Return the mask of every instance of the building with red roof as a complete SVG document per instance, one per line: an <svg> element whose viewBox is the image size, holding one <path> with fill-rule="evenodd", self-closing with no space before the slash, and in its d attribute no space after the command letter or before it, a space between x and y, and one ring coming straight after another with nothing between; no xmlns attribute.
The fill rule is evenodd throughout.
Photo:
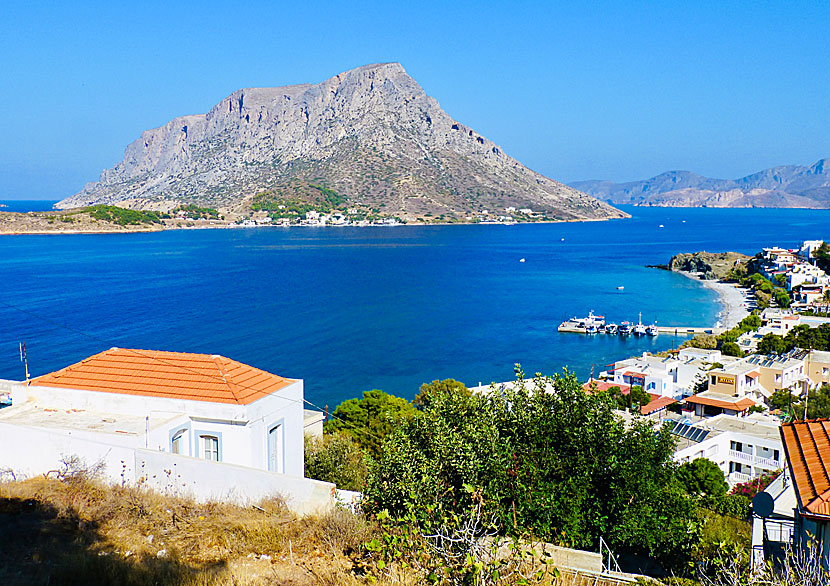
<svg viewBox="0 0 830 586"><path fill-rule="evenodd" d="M278 476L304 480L304 429L306 422L302 380L286 378L222 356L174 352L111 348L57 371L39 376L26 383L11 383L12 406L0 410L0 440L19 449L0 451L0 468L10 468L27 477L59 468L61 459L77 455L90 463L103 460L111 479L150 480L147 467L159 467L172 483L173 469L189 472L174 481L187 484L197 495L212 496L224 486L229 491L267 491L270 482L274 492L286 482L274 480ZM293 486L281 489L291 494L299 485Z"/></svg>

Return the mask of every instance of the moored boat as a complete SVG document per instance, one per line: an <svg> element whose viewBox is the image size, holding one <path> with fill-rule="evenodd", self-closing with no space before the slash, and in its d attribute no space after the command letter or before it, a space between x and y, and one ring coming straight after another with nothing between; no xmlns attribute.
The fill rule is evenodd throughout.
<svg viewBox="0 0 830 586"><path fill-rule="evenodd" d="M646 334L653 337L658 335L658 329L656 325L657 324L652 324L646 327Z"/></svg>
<svg viewBox="0 0 830 586"><path fill-rule="evenodd" d="M616 335L618 332L618 326L614 323L610 323L605 326L605 332L610 335Z"/></svg>
<svg viewBox="0 0 830 586"><path fill-rule="evenodd" d="M619 335L627 336L627 335L631 334L631 325L629 322L625 321L619 325L618 330Z"/></svg>

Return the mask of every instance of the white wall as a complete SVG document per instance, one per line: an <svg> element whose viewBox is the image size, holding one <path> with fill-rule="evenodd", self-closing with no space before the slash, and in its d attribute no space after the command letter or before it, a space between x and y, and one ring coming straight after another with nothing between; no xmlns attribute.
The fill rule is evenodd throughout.
<svg viewBox="0 0 830 586"><path fill-rule="evenodd" d="M230 404L143 396L17 384L11 385L13 405L19 405L30 400L41 406L53 408L69 408L116 414L149 415L151 419L150 435L137 443L133 439L113 440L108 438L104 441L165 451L171 451L171 434L178 429L189 428L186 455L200 456L199 436L203 433L214 435L220 439L221 458L223 462L268 470L268 431L277 424L282 424L283 473L302 477L304 473L304 442L303 381L298 380L276 392L247 405ZM153 420L166 415L176 419L156 425ZM89 432L86 437L100 440L100 434ZM85 435L78 430L77 435Z"/></svg>
<svg viewBox="0 0 830 586"><path fill-rule="evenodd" d="M776 470L782 468L785 462L785 457L781 441L763 438L746 434L731 432L725 432L706 439L702 442L693 444L674 453L674 459L679 463L693 460L699 457L703 457L713 461L720 467L731 484L737 483L736 477L729 478L730 470L730 461L752 467L756 477L761 471ZM733 441L741 443L743 450L742 454L730 449ZM773 462L773 450L778 450L778 459ZM754 445L754 451L748 447Z"/></svg>
<svg viewBox="0 0 830 586"><path fill-rule="evenodd" d="M159 491L194 497L200 500L221 499L243 504L276 495L282 496L293 511L303 514L333 507L335 488L333 484L231 464L211 462L196 458L141 448L110 444L79 437L75 433L64 430L48 430L0 422L0 469L11 469L20 478L33 476L60 469L62 456L79 456L89 465L102 460L105 466L106 480L111 483L133 483L144 477L146 485Z"/></svg>

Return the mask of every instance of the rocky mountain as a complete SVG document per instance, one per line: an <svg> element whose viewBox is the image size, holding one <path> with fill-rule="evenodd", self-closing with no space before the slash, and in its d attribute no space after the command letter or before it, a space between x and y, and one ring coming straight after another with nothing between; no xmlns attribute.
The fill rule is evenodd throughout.
<svg viewBox="0 0 830 586"><path fill-rule="evenodd" d="M58 203L60 208L106 203L149 209L169 209L182 204L208 205L232 211L247 211L256 200L255 209L299 208L319 200L334 208L359 208L383 215L395 215L408 219L455 219L461 221L487 213L504 213L505 207L528 208L547 219L570 220L626 217L623 213L602 202L526 168L485 137L449 116L397 62L359 67L317 84L241 89L221 101L206 114L178 117L161 127L146 131L126 149L123 160L76 194Z"/></svg>
<svg viewBox="0 0 830 586"><path fill-rule="evenodd" d="M774 167L736 180L713 179L685 171L670 171L643 181L616 183L608 181L580 181L569 184L575 188L611 203L676 207L775 207L830 208L830 159L823 159L810 166L799 166L795 165Z"/></svg>

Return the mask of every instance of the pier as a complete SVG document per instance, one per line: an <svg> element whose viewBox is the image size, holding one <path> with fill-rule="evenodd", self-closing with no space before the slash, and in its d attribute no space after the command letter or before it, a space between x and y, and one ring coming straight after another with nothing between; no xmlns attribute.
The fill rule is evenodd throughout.
<svg viewBox="0 0 830 586"><path fill-rule="evenodd" d="M683 326L657 326L658 333L680 336L687 336L691 337L697 334L703 334L718 335L727 330L723 327L705 327ZM564 333L570 333L587 334L586 327L570 323L564 323L558 327L558 331ZM610 334L614 336L619 334Z"/></svg>

